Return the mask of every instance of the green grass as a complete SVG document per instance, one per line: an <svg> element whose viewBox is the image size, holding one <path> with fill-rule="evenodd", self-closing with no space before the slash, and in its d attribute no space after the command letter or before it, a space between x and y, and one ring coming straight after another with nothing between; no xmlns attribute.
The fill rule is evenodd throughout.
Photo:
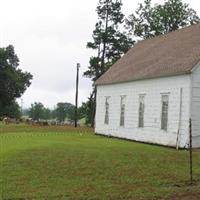
<svg viewBox="0 0 200 200"><path fill-rule="evenodd" d="M142 144L97 136L92 133L90 129L82 129L76 132L74 129L61 127L34 127L22 125L0 125L0 199L9 200L58 200L96 200L130 200L134 199L138 200L169 199L173 196L188 194L200 193L200 186L198 182L200 179L200 151L194 151L194 177L197 182L194 186L190 187L185 184L189 180L188 151L178 151L168 148Z"/></svg>

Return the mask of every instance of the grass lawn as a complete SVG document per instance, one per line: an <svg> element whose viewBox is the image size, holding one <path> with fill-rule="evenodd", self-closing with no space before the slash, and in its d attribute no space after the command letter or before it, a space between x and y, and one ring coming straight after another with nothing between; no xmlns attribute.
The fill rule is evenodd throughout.
<svg viewBox="0 0 200 200"><path fill-rule="evenodd" d="M174 149L143 144L104 137L96 136L88 129L83 129L77 132L72 128L56 127L34 127L22 125L0 125L0 200L89 200L143 200L172 199L176 196L200 194L200 151L196 150L194 153L194 173L195 185L191 187L185 184L189 179L188 152L184 150L178 152Z"/></svg>

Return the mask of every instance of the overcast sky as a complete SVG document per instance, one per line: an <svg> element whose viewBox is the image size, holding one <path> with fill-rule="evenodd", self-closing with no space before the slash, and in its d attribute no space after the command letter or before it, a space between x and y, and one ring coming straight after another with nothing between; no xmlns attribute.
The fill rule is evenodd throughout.
<svg viewBox="0 0 200 200"><path fill-rule="evenodd" d="M82 77L83 72L87 69L89 57L96 54L93 51L86 49L86 43L91 40L91 37L97 17L95 10L98 2L98 0L25 0L0 0L1 9L0 14L0 47L4 47L10 44L14 45L17 54L20 60L20 68L24 70L32 73L34 77L31 85L23 96L24 107L28 107L32 103L36 101L42 102L46 106L53 108L57 102L70 102L74 104L76 63L81 62L80 77L79 104L87 99L91 91L91 83L89 79ZM133 13L139 3L144 0L123 0L123 10L126 15ZM200 14L200 0L183 0L186 2ZM162 2L164 0L154 0L153 3Z"/></svg>

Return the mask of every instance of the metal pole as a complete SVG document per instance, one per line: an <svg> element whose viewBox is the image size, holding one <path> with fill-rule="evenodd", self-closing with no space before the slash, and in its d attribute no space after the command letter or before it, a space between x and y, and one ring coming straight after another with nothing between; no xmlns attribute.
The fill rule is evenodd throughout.
<svg viewBox="0 0 200 200"><path fill-rule="evenodd" d="M77 109L78 111L78 91L79 77L79 71L80 65L81 64L77 63L77 67L76 80L76 88L75 103L75 124L74 124L76 128L77 126L77 122L78 114Z"/></svg>
<svg viewBox="0 0 200 200"><path fill-rule="evenodd" d="M190 137L189 142L189 146L190 160L190 184L193 184L193 161L192 146L192 120L190 119L189 127L190 131L189 129L190 134L189 139Z"/></svg>

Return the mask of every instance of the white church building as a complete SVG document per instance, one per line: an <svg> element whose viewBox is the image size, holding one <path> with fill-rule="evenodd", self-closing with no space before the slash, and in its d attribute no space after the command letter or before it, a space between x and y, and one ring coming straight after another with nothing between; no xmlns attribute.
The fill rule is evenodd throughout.
<svg viewBox="0 0 200 200"><path fill-rule="evenodd" d="M193 148L200 148L200 23L164 35L141 41L136 44L104 74L96 81L97 91L97 97L95 126L95 133L98 134L133 140L143 142L183 148L188 148L189 144L189 120L192 119L192 132Z"/></svg>

